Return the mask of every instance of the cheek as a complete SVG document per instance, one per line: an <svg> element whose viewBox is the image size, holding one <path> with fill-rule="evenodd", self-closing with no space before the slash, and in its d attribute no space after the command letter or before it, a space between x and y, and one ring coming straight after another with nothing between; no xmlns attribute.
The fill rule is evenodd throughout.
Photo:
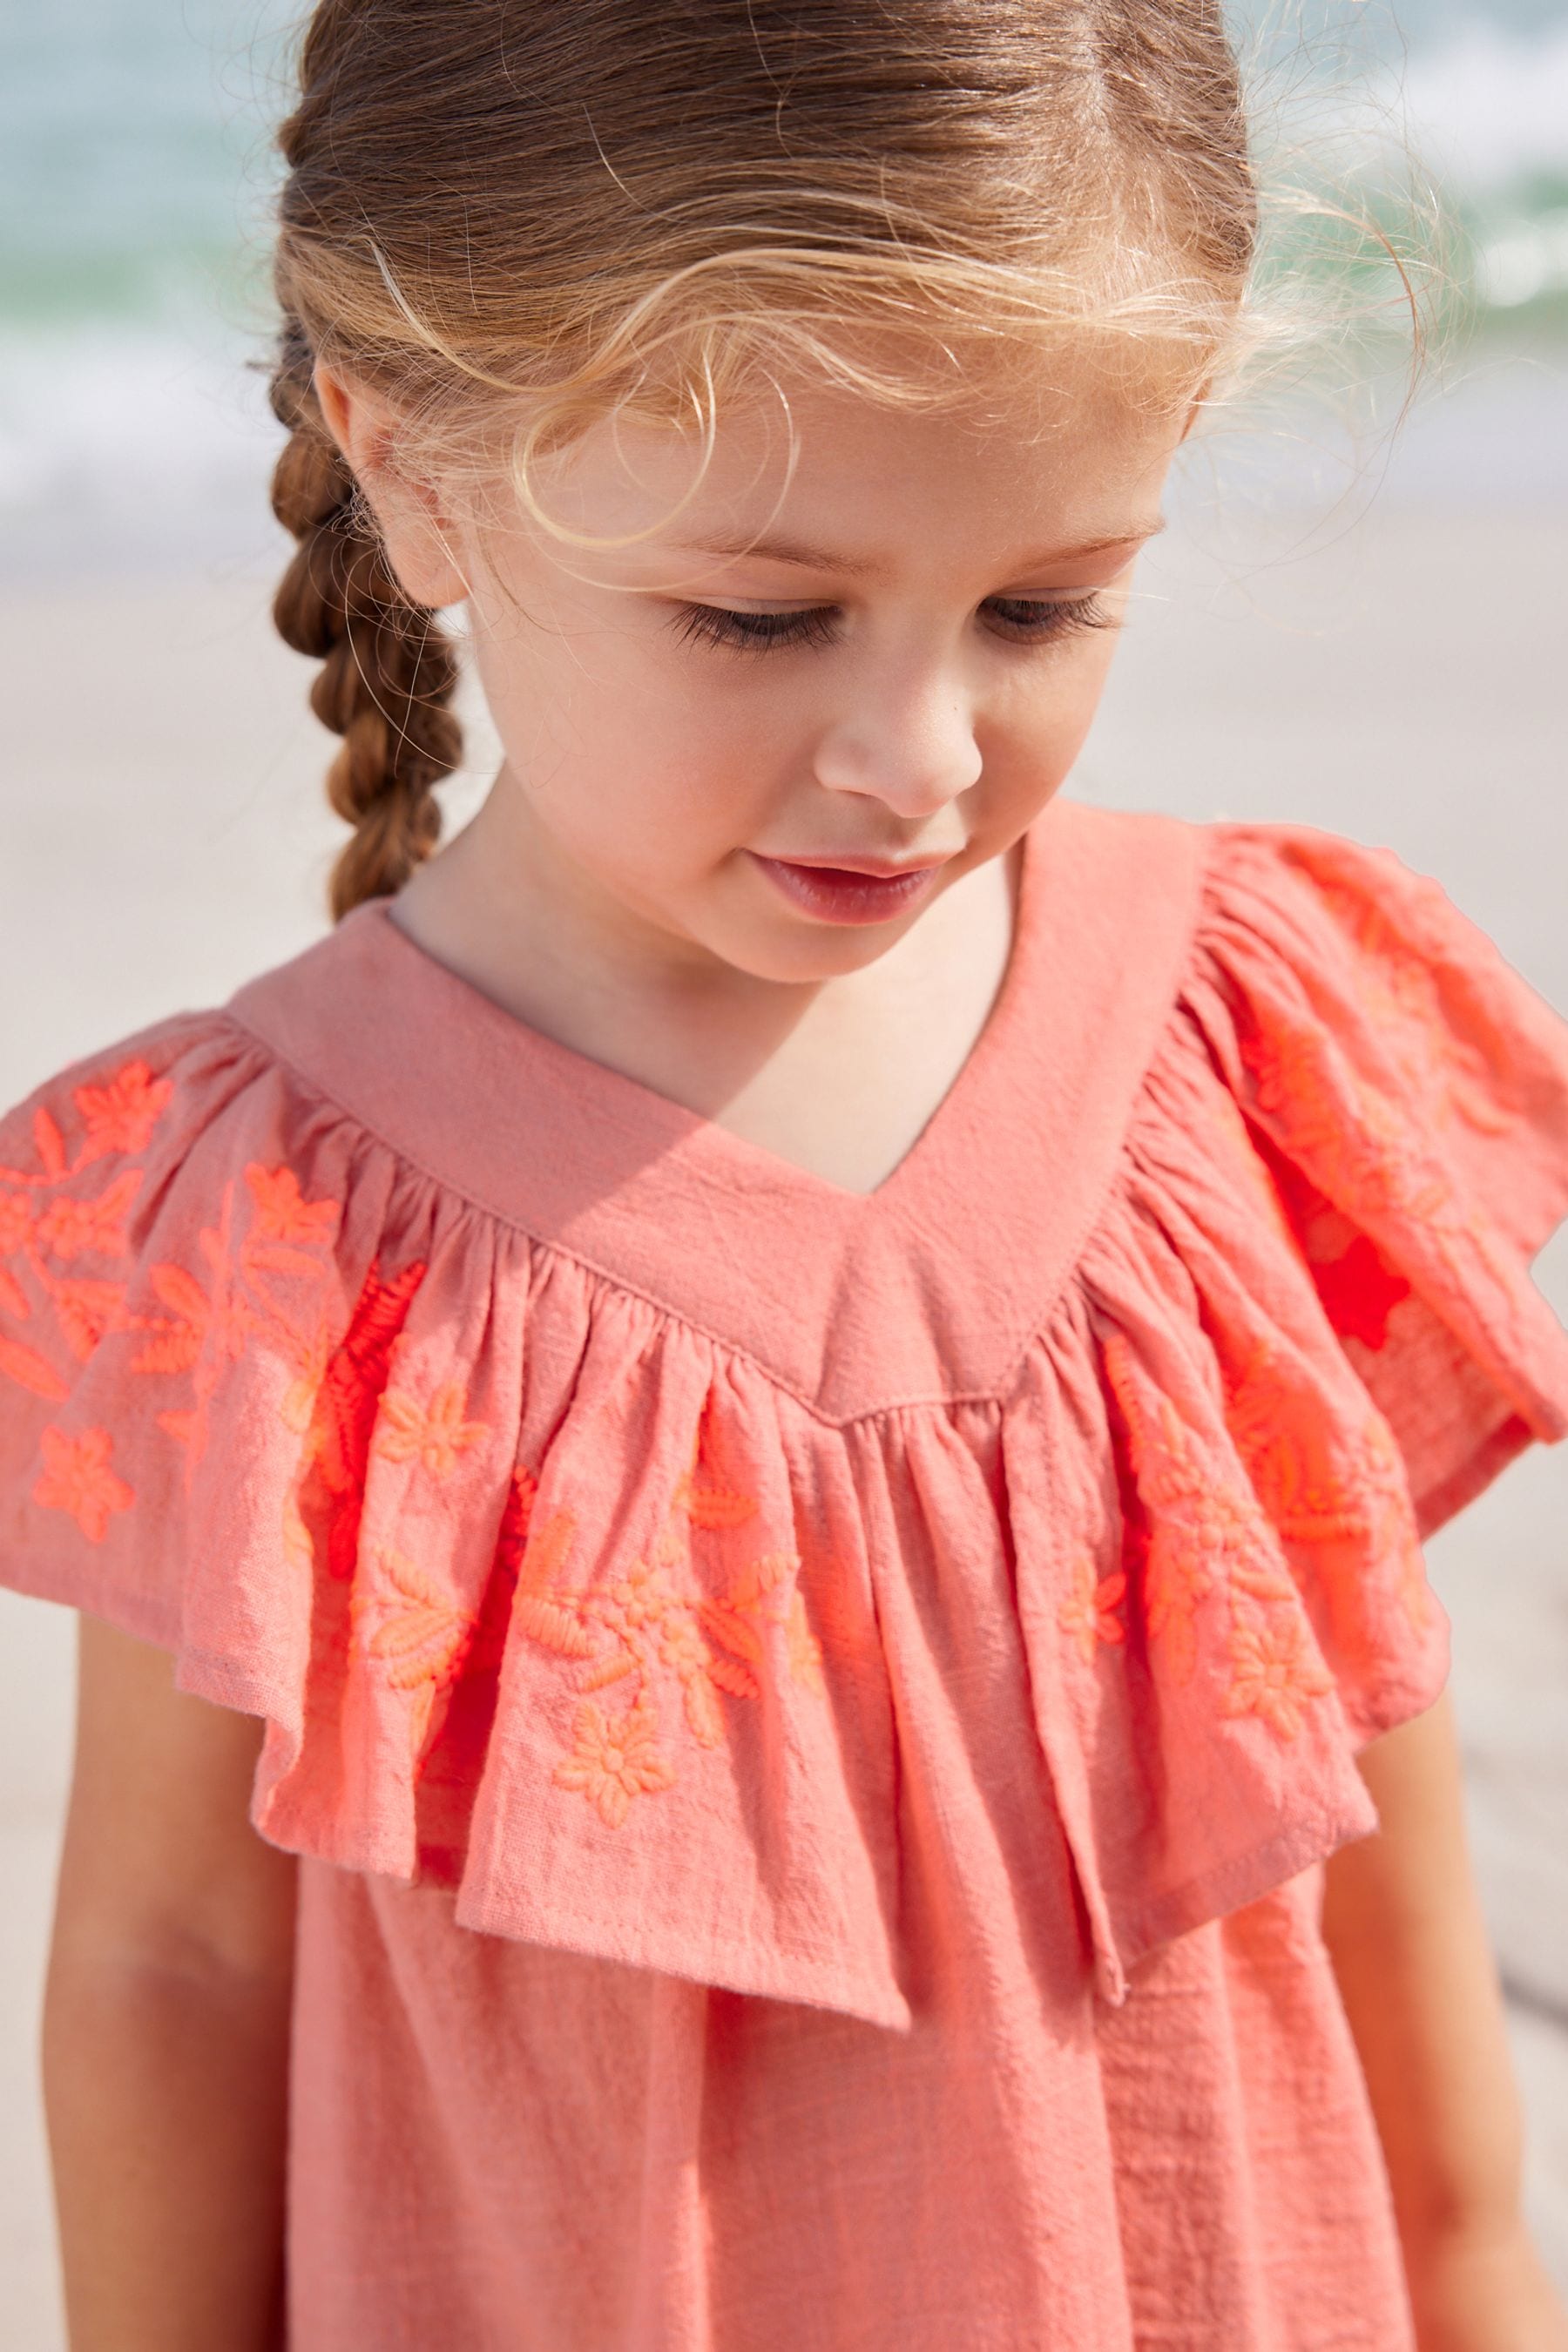
<svg viewBox="0 0 1568 2352"><path fill-rule="evenodd" d="M1084 740L1101 699L1118 635L1110 629L1085 635L1035 667L1021 667L1007 692L994 706L993 739L986 757L1005 761L1009 768L1041 772L1059 782Z"/></svg>

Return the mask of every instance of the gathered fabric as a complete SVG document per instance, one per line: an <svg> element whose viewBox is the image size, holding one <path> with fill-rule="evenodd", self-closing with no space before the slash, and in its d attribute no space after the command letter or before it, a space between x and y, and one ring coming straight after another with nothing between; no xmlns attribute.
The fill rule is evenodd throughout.
<svg viewBox="0 0 1568 2352"><path fill-rule="evenodd" d="M528 1028L416 946L379 901L216 1011L177 1016L61 1075L0 1124L0 1579L98 1614L174 1654L179 1686L265 1719L251 1819L302 1861L290 2161L290 2344L679 2347L1402 2346L1412 2341L1384 2175L1316 1916L1324 1860L1377 1824L1356 1752L1437 1697L1449 1656L1421 1544L1527 1445L1568 1433L1568 1343L1528 1265L1568 1208L1568 1027L1441 891L1390 853L1306 826L1185 823L1054 800L1027 835L1013 959L980 1044L910 1154L870 1195L847 1193Z"/></svg>

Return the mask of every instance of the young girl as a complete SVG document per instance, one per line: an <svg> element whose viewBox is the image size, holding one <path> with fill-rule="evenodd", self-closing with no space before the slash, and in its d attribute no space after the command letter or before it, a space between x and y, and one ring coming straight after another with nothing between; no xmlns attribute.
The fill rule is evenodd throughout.
<svg viewBox="0 0 1568 2352"><path fill-rule="evenodd" d="M334 931L218 1010L173 1017L45 1086L0 1131L0 1471L6 1579L81 1610L79 1751L48 1983L44 2060L73 2347L357 2352L1117 2352L1120 2347L1549 2352L1568 2331L1519 2217L1519 2127L1495 1982L1465 1857L1445 1642L1419 1546L1528 1444L1568 1431L1568 1343L1527 1272L1568 1203L1568 1029L1429 879L1321 829L1110 814L1064 797L1173 453L1247 328L1255 206L1232 60L1208 0L604 0L562 12L454 0L323 0L308 26L281 206L279 513L300 541L277 612L343 743L330 788L353 831L333 877ZM458 754L440 610L461 602L505 758L479 817L437 856L435 785Z"/></svg>

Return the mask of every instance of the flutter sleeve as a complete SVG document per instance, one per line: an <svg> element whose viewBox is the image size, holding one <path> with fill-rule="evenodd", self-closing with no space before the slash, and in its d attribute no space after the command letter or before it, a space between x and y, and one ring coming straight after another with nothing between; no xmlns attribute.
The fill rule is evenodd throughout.
<svg viewBox="0 0 1568 2352"><path fill-rule="evenodd" d="M846 1628L827 1663L805 1601L784 1408L768 1381L699 1332L428 1174L236 1016L183 1015L61 1073L0 1122L0 1583L84 1611L170 1653L177 1687L265 1721L249 1813L259 1834L289 1852L451 1895L456 1925L811 2004L907 2032L911 2012L896 1974L887 1712L868 1604L839 1603ZM280 1026L284 1003L327 1030L374 930L361 920L245 992L252 1015ZM842 1443L811 1424L832 1476Z"/></svg>
<svg viewBox="0 0 1568 2352"><path fill-rule="evenodd" d="M1105 1993L1121 1999L1133 1964L1158 1944L1244 1905L1377 1826L1356 1753L1437 1699L1450 1667L1448 1621L1429 1581L1423 1543L1527 1445L1568 1434L1568 1336L1531 1277L1530 1262L1568 1211L1568 1025L1438 887L1388 852L1306 826L1212 827L1196 923L1167 1030L1145 1075L1116 1185L1038 1351L1009 1433L1008 1488L1043 1740L1076 1857Z"/></svg>
<svg viewBox="0 0 1568 2352"><path fill-rule="evenodd" d="M1482 1489L1532 1439L1552 1443L1568 1432L1568 1339L1529 1275L1531 1262L1568 1212L1568 1025L1438 886L1390 852L1311 828L1230 828L1223 832L1203 961L1193 976L1187 1001L1268 1164L1331 1325L1397 1441L1420 1534L1430 1535Z"/></svg>

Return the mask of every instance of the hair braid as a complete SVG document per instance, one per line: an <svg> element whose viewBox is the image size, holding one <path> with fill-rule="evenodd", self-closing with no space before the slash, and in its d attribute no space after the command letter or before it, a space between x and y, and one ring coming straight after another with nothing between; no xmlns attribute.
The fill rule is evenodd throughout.
<svg viewBox="0 0 1568 2352"><path fill-rule="evenodd" d="M326 778L330 803L355 830L331 870L329 902L335 921L366 898L393 895L437 843L442 818L433 788L461 759L461 729L448 704L459 674L455 647L431 609L410 601L395 577L368 504L326 427L313 387L313 354L302 324L286 314L271 384L272 410L290 434L273 471L272 503L276 517L300 542L273 601L279 632L292 648L324 662L309 697L317 718L345 740Z"/></svg>

